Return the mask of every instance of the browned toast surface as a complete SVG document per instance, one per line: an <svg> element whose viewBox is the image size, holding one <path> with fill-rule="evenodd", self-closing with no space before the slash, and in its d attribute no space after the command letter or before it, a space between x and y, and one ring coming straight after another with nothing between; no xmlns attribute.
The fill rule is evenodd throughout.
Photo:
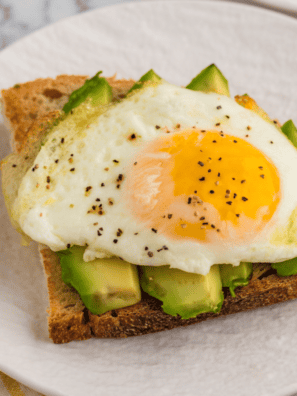
<svg viewBox="0 0 297 396"><path fill-rule="evenodd" d="M13 88L2 91L2 95L4 107L4 114L9 124L12 134L12 138L16 151L20 152L24 146L28 144L28 138L32 136L37 129L34 121L42 118L43 122L47 119L50 121L55 113L60 111L68 100L69 96L73 90L77 89L85 82L86 76L71 76L63 75L53 79L38 79L32 82L21 84L16 84Z"/></svg>
<svg viewBox="0 0 297 396"><path fill-rule="evenodd" d="M2 90L2 103L4 107L3 112L9 128L11 132L12 146L16 152L21 152L28 145L28 141L48 122L52 121L54 116L58 115L65 104L68 100L71 93L83 85L87 76L61 75L54 79L49 78L45 79L40 79L22 84L17 84L13 87L6 90ZM115 76L107 79L113 90L113 98L120 97L130 89L135 82L132 80L116 80ZM37 138L40 138L39 133Z"/></svg>
<svg viewBox="0 0 297 396"><path fill-rule="evenodd" d="M117 338L146 334L192 324L217 317L257 308L297 298L297 276L282 278L274 274L263 277L269 267L257 268L255 275L248 286L236 288L236 297L232 297L229 292L225 290L225 298L221 312L217 314L211 313L201 314L194 318L186 320L166 314L162 311L161 302L143 293L142 301L135 305L106 313L102 315L94 315L86 309L77 292L62 281L61 268L58 256L47 247L40 245L40 252L47 280L50 306L48 312L49 335L55 343L63 343L75 340L83 340L93 337L106 338L110 337ZM4 116L11 131L14 151L22 154L29 149L31 143L39 140L44 132L46 123L58 116L72 91L80 87L85 82L86 76L69 76L63 75L53 79L40 79L2 91L2 101L4 108ZM118 80L112 77L107 80L112 87L114 99L122 97L133 86L134 80Z"/></svg>

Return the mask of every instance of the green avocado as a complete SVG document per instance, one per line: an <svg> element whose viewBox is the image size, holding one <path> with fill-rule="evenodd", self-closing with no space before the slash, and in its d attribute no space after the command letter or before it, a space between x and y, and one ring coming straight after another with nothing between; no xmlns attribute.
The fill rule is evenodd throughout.
<svg viewBox="0 0 297 396"><path fill-rule="evenodd" d="M86 307L94 314L102 314L108 311L134 305L141 300L141 293L138 275L137 266L126 262L118 258L102 259L96 259L90 262L84 262L83 255L85 247L74 246L67 250L58 252L62 269L62 279L66 284L75 288L79 294Z"/></svg>
<svg viewBox="0 0 297 396"><path fill-rule="evenodd" d="M280 276L289 276L297 274L297 258L292 258L294 259L287 260L283 262L279 263L272 263L271 266L272 268L277 270L277 274Z"/></svg>
<svg viewBox="0 0 297 396"><path fill-rule="evenodd" d="M70 96L68 102L64 105L63 110L66 114L79 105L84 102L87 98L91 98L91 102L94 106L97 105L106 105L112 101L112 90L106 79L98 76L103 72L99 71L92 79L86 80L83 86L73 92Z"/></svg>
<svg viewBox="0 0 297 396"><path fill-rule="evenodd" d="M141 278L141 287L147 293L163 302L162 308L164 312L173 316L180 315L183 319L187 319L195 317L199 314L207 312L219 312L223 303L224 297L222 290L222 286L219 267L218 265L213 265L208 274L204 276L199 274L189 273L176 269L171 268L168 266L140 266Z"/></svg>
<svg viewBox="0 0 297 396"><path fill-rule="evenodd" d="M288 138L293 144L296 148L297 146L297 129L294 124L292 120L288 120L286 123L285 122L281 128L282 131Z"/></svg>
<svg viewBox="0 0 297 396"><path fill-rule="evenodd" d="M253 267L252 263L243 262L238 266L234 266L231 264L220 264L220 270L222 282L223 287L229 287L230 292L233 297L237 296L233 290L238 286L246 286L248 283L253 271Z"/></svg>
<svg viewBox="0 0 297 396"><path fill-rule="evenodd" d="M187 88L192 90L206 92L204 93L214 92L218 94L225 95L230 97L230 94L227 80L221 72L216 66L215 64L211 64L211 65L201 71L186 87Z"/></svg>
<svg viewBox="0 0 297 396"><path fill-rule="evenodd" d="M132 92L132 91L143 87L144 83L148 81L155 83L160 81L162 79L152 70L154 69L150 69L147 73L142 76L132 87L129 91L128 93Z"/></svg>

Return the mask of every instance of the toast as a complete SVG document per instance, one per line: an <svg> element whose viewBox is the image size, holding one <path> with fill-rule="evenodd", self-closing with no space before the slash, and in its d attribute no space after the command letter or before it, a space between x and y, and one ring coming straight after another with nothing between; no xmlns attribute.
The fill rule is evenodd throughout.
<svg viewBox="0 0 297 396"><path fill-rule="evenodd" d="M226 315L270 305L297 298L297 275L286 277L279 277L269 264L253 264L254 269L252 279L248 285L236 288L236 297L232 297L228 289L224 288L225 299L221 311L217 313L203 313L194 318L185 320L178 316L172 316L163 312L160 301L143 292L141 302L129 307L111 311L101 315L94 315L85 307L77 291L63 282L60 263L57 255L44 245L39 245L40 255L47 281L49 299L48 320L49 335L54 343L64 343L76 340L84 340L92 337L107 338L121 338L152 333L192 324ZM86 76L72 76L62 75L54 79L40 79L23 84L17 84L13 88L2 91L2 99L3 113L7 127L11 135L11 146L15 154L11 161L20 159L18 165L22 165L26 170L30 165L24 166L25 159L30 160L38 149L39 143L46 131L48 123L61 115L61 110L72 92L80 87L86 81ZM114 100L123 97L134 84L134 80L117 80L115 76L107 79L112 89ZM17 193L18 181L4 192L12 197Z"/></svg>

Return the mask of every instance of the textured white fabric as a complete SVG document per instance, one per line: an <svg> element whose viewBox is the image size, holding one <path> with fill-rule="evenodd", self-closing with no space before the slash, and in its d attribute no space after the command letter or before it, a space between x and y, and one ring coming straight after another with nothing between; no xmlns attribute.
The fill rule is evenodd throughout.
<svg viewBox="0 0 297 396"><path fill-rule="evenodd" d="M20 237L11 227L1 195L0 201L1 247L0 284L0 369L19 381L47 395L65 395L146 396L157 395L286 396L297 392L296 365L297 337L297 300L158 334L119 340L91 340L55 346L48 338L46 317L47 297L45 282L35 245L26 249L19 245ZM118 77L131 77L136 79L151 68L170 82L185 86L201 69L215 62L228 79L232 95L248 92L271 116L284 122L291 117L297 124L296 104L297 100L296 45L297 21L290 17L256 7L219 1L173 1L169 0L128 4L105 8L61 21L11 45L0 53L0 89L40 77L55 76L62 73L92 74L102 69L106 76L118 73ZM8 153L8 140L4 135L4 127L0 125L1 138L0 153L1 158Z"/></svg>

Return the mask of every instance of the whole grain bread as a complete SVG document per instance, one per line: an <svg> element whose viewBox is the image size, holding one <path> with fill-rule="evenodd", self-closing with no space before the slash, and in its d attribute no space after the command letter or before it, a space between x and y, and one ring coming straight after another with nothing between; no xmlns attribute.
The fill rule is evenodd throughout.
<svg viewBox="0 0 297 396"><path fill-rule="evenodd" d="M254 264L253 276L248 286L236 288L236 297L231 296L229 290L224 289L225 298L220 314L209 313L201 314L194 318L186 320L166 314L162 311L161 302L143 292L141 302L129 307L111 311L101 315L94 315L85 307L76 290L64 283L61 274L61 267L57 255L44 245L39 245L40 256L42 261L47 281L49 299L48 320L49 335L54 343L64 343L76 340L84 340L92 337L109 338L120 338L151 333L188 325L226 315L270 305L297 298L297 275L283 278L278 276L269 264ZM2 166L2 172L6 174L7 186L12 177L16 181L4 191L12 201L22 177L16 175L20 172L15 165L27 169L38 148L38 143L47 129L48 123L59 116L64 105L68 100L70 94L84 83L86 76L74 76L62 75L54 79L40 79L23 84L17 84L13 88L2 91L2 99L3 113L6 123L11 135L11 145L14 152L11 156ZM113 76L107 79L112 88L114 100L123 97L133 84L134 80L118 80Z"/></svg>

